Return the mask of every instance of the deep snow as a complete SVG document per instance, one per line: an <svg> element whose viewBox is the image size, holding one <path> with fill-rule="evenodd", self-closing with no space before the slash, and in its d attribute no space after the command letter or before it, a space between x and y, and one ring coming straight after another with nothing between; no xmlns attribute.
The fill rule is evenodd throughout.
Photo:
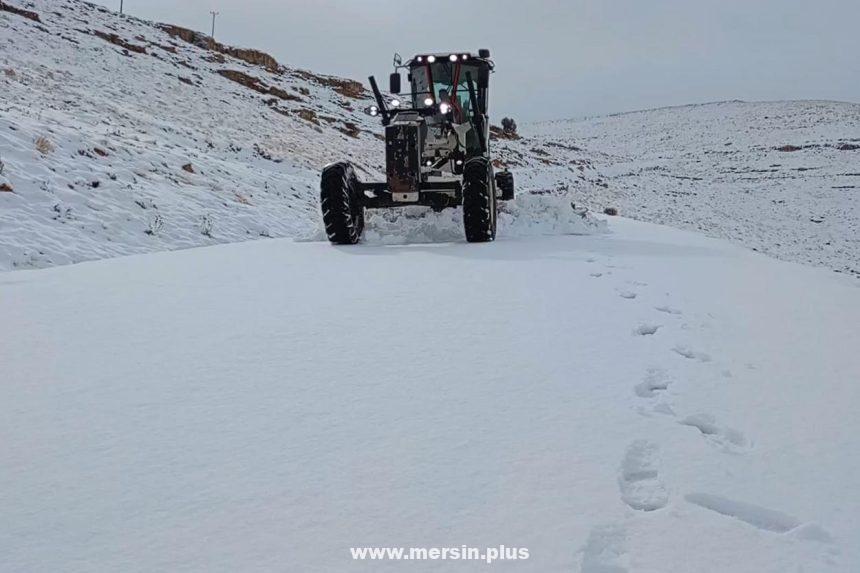
<svg viewBox="0 0 860 573"><path fill-rule="evenodd" d="M0 10L0 182L13 190L0 192L0 270L46 267L136 253L150 254L0 276L0 571L202 571L485 570L623 572L851 572L860 570L859 422L860 310L857 280L764 257L723 241L619 218L602 221L588 213L612 206L629 216L703 232L783 258L856 275L858 267L856 188L860 106L830 102L722 103L523 127L522 139L494 141L497 159L516 173L519 198L500 212L499 242L467 246L457 209L437 214L418 209L370 214L364 244L340 249L318 241L317 170L328 161L349 157L365 177L377 177L382 154L379 123L360 114L368 93L344 94L336 79L286 67L268 69L176 39L155 25L74 0L33 0L41 24ZM532 558L511 564L352 562L348 548L356 546L454 546L528 546ZM280 91L277 100L229 80L223 73L241 71ZM160 251L278 236L312 239L257 241L169 253ZM97 35L106 33L146 50L129 52Z"/></svg>
<svg viewBox="0 0 860 573"><path fill-rule="evenodd" d="M350 546L528 546L530 560L489 566L466 562L412 562L409 570L637 571L848 572L860 569L858 376L860 372L860 292L852 279L772 259L690 233L614 218L609 234L506 239L482 246L453 243L343 248L275 239L0 275L1 401L0 550L3 571L374 571L407 569L397 562L351 562Z"/></svg>

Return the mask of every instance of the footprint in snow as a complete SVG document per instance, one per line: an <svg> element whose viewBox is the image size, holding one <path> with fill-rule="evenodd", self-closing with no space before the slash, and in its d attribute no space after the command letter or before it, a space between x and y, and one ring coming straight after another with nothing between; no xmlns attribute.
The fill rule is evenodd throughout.
<svg viewBox="0 0 860 573"><path fill-rule="evenodd" d="M617 525L605 525L596 527L590 532L588 539L582 551L583 555L581 567L581 573L627 573L626 562L626 541L627 535L624 529Z"/></svg>
<svg viewBox="0 0 860 573"><path fill-rule="evenodd" d="M627 290L623 290L619 291L619 293L620 298L629 299L634 299L637 297L637 293Z"/></svg>
<svg viewBox="0 0 860 573"><path fill-rule="evenodd" d="M603 275L603 273L599 272L593 272L595 273L590 273L590 276L596 278L602 277Z"/></svg>
<svg viewBox="0 0 860 573"><path fill-rule="evenodd" d="M761 530L779 533L790 533L800 539L825 543L833 542L831 535L823 528L813 523L803 523L797 518L782 512L753 504L734 500L716 495L695 492L685 495L686 501L725 516L740 520Z"/></svg>
<svg viewBox="0 0 860 573"><path fill-rule="evenodd" d="M664 369L657 367L653 367L648 369L642 382L635 385L633 389L636 395L641 398L650 399L658 398L668 387L671 382L669 375ZM651 406L650 409L641 406L636 409L643 416L649 417L655 414L665 415L674 417L675 413L670 404L666 402L660 401Z"/></svg>
<svg viewBox="0 0 860 573"><path fill-rule="evenodd" d="M632 509L640 511L653 511L665 507L668 502L668 493L665 486L659 476L658 468L659 448L655 443L644 440L637 440L629 445L623 459L618 481L622 500Z"/></svg>
<svg viewBox="0 0 860 573"><path fill-rule="evenodd" d="M680 345L673 348L672 350L685 358L693 360L697 360L701 362L708 362L712 359L708 354L700 351L696 351L686 346Z"/></svg>
<svg viewBox="0 0 860 573"><path fill-rule="evenodd" d="M735 429L723 426L717 423L714 417L709 414L702 413L688 416L678 423L698 429L702 435L709 439L712 443L725 449L732 450L739 448L745 448L749 446L749 442L743 433Z"/></svg>
<svg viewBox="0 0 860 573"><path fill-rule="evenodd" d="M673 315L683 315L682 311L669 306L656 306L655 309L660 312Z"/></svg>
<svg viewBox="0 0 860 573"><path fill-rule="evenodd" d="M670 384L670 380L667 372L661 368L653 367L648 369L642 382L633 387L636 395L643 398L654 398L661 392L666 390Z"/></svg>
<svg viewBox="0 0 860 573"><path fill-rule="evenodd" d="M633 334L643 336L648 335L654 335L661 326L657 324L643 323L634 329Z"/></svg>

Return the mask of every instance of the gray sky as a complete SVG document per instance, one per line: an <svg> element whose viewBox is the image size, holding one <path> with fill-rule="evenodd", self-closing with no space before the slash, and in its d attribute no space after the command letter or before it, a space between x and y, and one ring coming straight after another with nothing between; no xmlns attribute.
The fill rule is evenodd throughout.
<svg viewBox="0 0 860 573"><path fill-rule="evenodd" d="M829 99L860 102L860 1L856 0L486 0L314 0L125 0L126 12L145 18L170 22L209 32L209 10L220 10L215 36L224 43L263 49L284 64L364 80L368 75L387 76L394 51L406 57L425 51L491 49L497 65L493 86L491 113L526 120L553 119L718 100ZM117 9L120 0L97 0L104 5Z"/></svg>

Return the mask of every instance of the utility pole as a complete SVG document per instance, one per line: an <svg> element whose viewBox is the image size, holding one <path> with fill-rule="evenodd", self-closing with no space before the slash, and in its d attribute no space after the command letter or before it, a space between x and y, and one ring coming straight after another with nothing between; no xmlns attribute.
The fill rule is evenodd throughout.
<svg viewBox="0 0 860 573"><path fill-rule="evenodd" d="M214 41L215 35L215 24L216 18L220 13L221 12L214 11L210 11L210 12L212 16L212 23L211 36L210 36Z"/></svg>
<svg viewBox="0 0 860 573"><path fill-rule="evenodd" d="M123 0L120 0L120 13L122 16L123 12Z"/></svg>

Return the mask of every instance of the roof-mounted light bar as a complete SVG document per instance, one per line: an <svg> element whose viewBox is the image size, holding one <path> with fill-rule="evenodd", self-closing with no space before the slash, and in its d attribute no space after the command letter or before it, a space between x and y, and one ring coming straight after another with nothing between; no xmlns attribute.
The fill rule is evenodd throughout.
<svg viewBox="0 0 860 573"><path fill-rule="evenodd" d="M437 58L446 59L451 62L464 61L468 60L473 57L468 53L451 53L453 54L442 55L426 54L415 56L415 62L422 64L427 63L431 64L436 62Z"/></svg>

